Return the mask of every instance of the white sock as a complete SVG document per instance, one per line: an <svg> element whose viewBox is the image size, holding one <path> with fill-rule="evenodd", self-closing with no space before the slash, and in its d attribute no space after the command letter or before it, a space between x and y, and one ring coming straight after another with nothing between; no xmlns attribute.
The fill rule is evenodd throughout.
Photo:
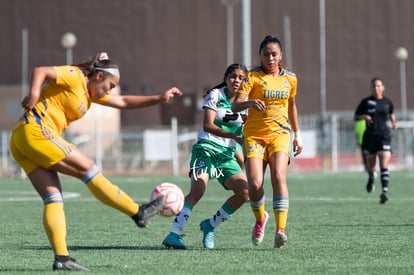
<svg viewBox="0 0 414 275"><path fill-rule="evenodd" d="M223 208L220 208L210 219L210 223L213 228L215 228L217 227L224 222L228 220L231 216L231 215L226 212Z"/></svg>
<svg viewBox="0 0 414 275"><path fill-rule="evenodd" d="M183 207L180 213L175 217L172 227L171 232L181 235L181 233L183 229L191 215L192 211L192 210L186 207Z"/></svg>

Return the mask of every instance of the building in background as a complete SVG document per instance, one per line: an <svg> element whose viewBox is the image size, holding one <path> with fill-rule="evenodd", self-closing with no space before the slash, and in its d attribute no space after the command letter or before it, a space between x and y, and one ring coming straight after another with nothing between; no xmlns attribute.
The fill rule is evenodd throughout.
<svg viewBox="0 0 414 275"><path fill-rule="evenodd" d="M180 125L199 123L198 107L203 91L222 80L221 72L227 65L227 2L233 3L233 62L241 62L241 1L205 0L139 0L112 1L108 0L68 1L40 0L36 1L14 0L1 0L0 19L1 47L0 86L20 85L22 81L22 30L26 29L28 33L28 69L41 65L65 64L65 50L60 43L63 33L70 32L76 34L77 42L73 50L73 61L77 63L99 51L107 51L111 57L120 64L122 93L145 94L157 94L171 86L178 86L186 95L169 105L156 106L143 110L122 112L122 128L168 123L167 117L173 113L178 116ZM410 34L414 19L410 13L414 8L414 2L410 0L354 0L342 1L326 0L326 62L327 68L326 111L343 111L352 110L361 94L367 94L369 79L373 76L381 76L387 81L387 95L394 100L398 112L400 99L399 66L394 54L397 47L404 46L410 53L414 51L414 36ZM286 57L291 57L289 66L297 73L299 81L298 105L301 115L317 114L320 110L319 0L261 0L251 2L251 34L252 64L258 63L258 45L266 34L277 35L283 42L289 36L289 47L284 49ZM411 59L407 58L408 90L414 85L410 69ZM408 109L412 108L413 96L408 93ZM286 25L286 17L291 24ZM20 99L20 92L15 98Z"/></svg>

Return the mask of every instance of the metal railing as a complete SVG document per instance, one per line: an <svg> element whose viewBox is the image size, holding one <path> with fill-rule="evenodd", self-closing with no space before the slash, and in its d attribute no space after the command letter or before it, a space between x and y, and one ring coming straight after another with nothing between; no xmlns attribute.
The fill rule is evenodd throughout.
<svg viewBox="0 0 414 275"><path fill-rule="evenodd" d="M178 126L173 118L171 127L156 127L139 131L123 131L115 133L95 133L90 135L74 136L66 135L65 137L96 162L106 174L184 174L188 173L191 149L196 139L199 126L187 127ZM318 116L305 116L300 119L301 130L304 134L304 142L305 150L302 156L294 159L290 169L297 171L306 171L310 170L323 171L338 171L363 170L362 161L354 130L353 114L349 112L342 113L331 113L324 125L327 134L324 146L326 152L321 152L320 134L321 124ZM392 142L393 154L390 169L411 169L413 165L413 153L414 119L399 122L399 128L393 131L393 138ZM10 131L1 131L1 152L0 177L19 177L23 174L21 170L11 157L8 147ZM102 137L112 142L102 145ZM101 144L100 148L97 144Z"/></svg>

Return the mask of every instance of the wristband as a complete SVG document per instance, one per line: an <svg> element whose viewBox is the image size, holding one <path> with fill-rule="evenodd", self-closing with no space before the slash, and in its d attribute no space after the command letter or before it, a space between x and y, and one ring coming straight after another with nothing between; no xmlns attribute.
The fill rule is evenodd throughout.
<svg viewBox="0 0 414 275"><path fill-rule="evenodd" d="M299 147L303 147L303 143L300 131L299 129L298 131L294 132L294 138L297 142L297 146Z"/></svg>

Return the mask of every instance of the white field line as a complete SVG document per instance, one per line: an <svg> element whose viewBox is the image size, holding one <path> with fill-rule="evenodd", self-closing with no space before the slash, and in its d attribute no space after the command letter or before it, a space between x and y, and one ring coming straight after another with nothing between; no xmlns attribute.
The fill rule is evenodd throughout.
<svg viewBox="0 0 414 275"><path fill-rule="evenodd" d="M36 201L41 201L40 197L33 191L0 191L0 202L13 202ZM290 200L292 202L298 201L317 202L340 202L361 201L365 201L369 199L373 198L377 199L377 196L371 197L343 197L339 198L335 197L291 197ZM80 193L74 192L63 192L63 196L65 201L69 200L73 201L92 202L97 202L97 199L93 197L82 197ZM207 202L222 202L226 200L226 197L215 198L207 197L202 199L202 201ZM397 198L391 200L395 201L414 201L414 197L409 197L405 198ZM136 201L140 202L144 202L149 200L149 195L148 197L144 197L132 198ZM268 198L265 200L270 202L273 200Z"/></svg>

